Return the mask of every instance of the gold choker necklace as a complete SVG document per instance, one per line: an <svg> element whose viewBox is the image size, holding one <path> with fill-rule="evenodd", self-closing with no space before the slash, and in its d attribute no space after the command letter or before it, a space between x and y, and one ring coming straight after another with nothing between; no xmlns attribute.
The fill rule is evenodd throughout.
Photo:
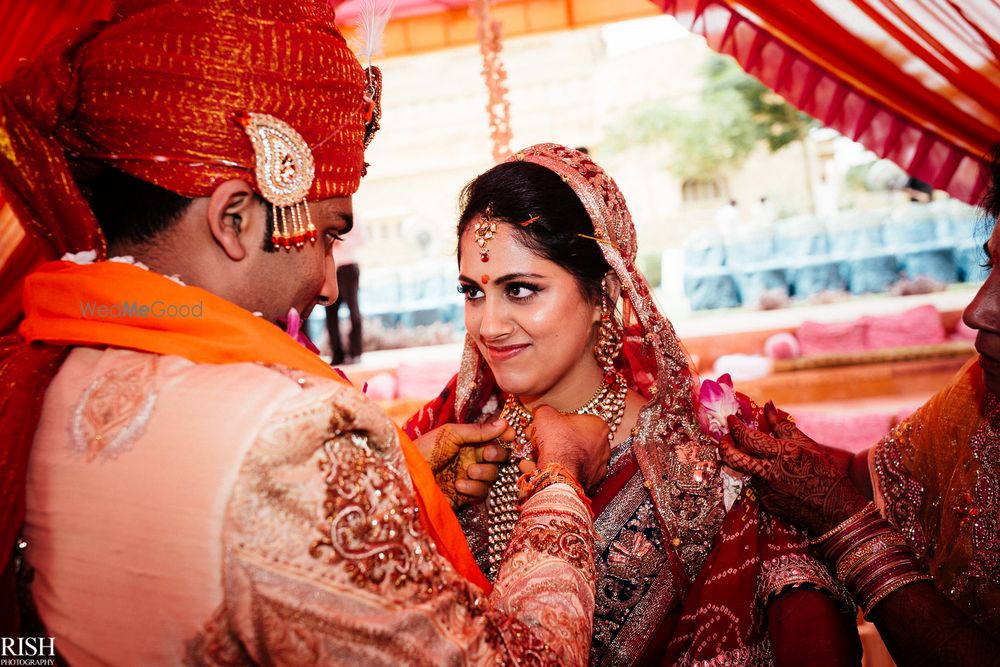
<svg viewBox="0 0 1000 667"><path fill-rule="evenodd" d="M501 414L515 434L514 440L508 446L512 455L510 461L500 466L499 475L490 491L488 501L488 548L489 570L487 574L491 581L497 576L510 535L519 515L517 492L517 481L520 476L519 461L531 456L531 443L527 433L533 415L516 395L511 394L506 399ZM624 377L618 372L611 379L603 381L589 401L574 412L578 414L589 414L598 416L609 426L609 442L614 442L615 433L623 418L628 387Z"/></svg>

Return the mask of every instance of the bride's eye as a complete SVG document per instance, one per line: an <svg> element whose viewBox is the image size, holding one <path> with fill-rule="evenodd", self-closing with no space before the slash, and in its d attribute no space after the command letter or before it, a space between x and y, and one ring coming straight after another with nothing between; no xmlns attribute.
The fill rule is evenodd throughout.
<svg viewBox="0 0 1000 667"><path fill-rule="evenodd" d="M540 291L537 286L525 283L511 283L507 288L507 294L512 298L518 300L525 300L530 298Z"/></svg>
<svg viewBox="0 0 1000 667"><path fill-rule="evenodd" d="M464 294L466 301L472 301L482 298L483 294L482 289L470 284L460 284L457 288L458 292Z"/></svg>

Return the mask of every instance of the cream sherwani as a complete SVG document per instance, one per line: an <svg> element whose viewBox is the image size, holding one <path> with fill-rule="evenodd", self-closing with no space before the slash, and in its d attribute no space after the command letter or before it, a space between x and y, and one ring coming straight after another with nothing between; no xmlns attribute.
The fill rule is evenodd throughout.
<svg viewBox="0 0 1000 667"><path fill-rule="evenodd" d="M25 560L34 571L30 594L58 652L72 664L230 664L250 662L280 664L489 664L540 661L558 664L585 664L593 610L593 537L591 520L582 503L565 485L553 485L529 498L510 544L508 560L490 597L460 577L437 551L418 520L396 433L385 414L353 389L328 379L256 364L201 365L181 358L114 349L75 348L49 387L32 452L28 477Z"/></svg>

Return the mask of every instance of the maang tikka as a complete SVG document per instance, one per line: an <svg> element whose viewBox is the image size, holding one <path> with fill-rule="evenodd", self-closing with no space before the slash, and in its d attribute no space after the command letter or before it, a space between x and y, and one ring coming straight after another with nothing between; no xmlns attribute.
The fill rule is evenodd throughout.
<svg viewBox="0 0 1000 667"><path fill-rule="evenodd" d="M315 175L314 158L308 145L300 134L286 122L267 114L255 113L241 113L236 116L237 123L245 130L251 141L255 155L255 171L257 183L261 196L272 205L273 221L272 244L288 251L292 246L301 249L307 241L314 243L317 239L317 231L312 221L306 198L312 186Z"/></svg>
<svg viewBox="0 0 1000 667"><path fill-rule="evenodd" d="M475 240L480 249L480 258L482 262L489 262L488 242L495 237L498 229L497 224L493 219L492 205L488 205L481 214L479 221L476 222L473 229Z"/></svg>
<svg viewBox="0 0 1000 667"><path fill-rule="evenodd" d="M493 206L488 204L480 216L480 220L474 224L473 229L475 240L480 249L480 258L482 262L489 262L489 251L487 247L488 243L496 236L498 230L498 226L493 216ZM530 218L522 222L512 223L522 227L527 227L540 219L540 215L535 215Z"/></svg>

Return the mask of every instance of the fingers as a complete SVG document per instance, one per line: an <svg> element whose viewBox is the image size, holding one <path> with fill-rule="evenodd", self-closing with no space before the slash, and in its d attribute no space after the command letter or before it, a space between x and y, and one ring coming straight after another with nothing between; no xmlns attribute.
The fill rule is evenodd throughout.
<svg viewBox="0 0 1000 667"><path fill-rule="evenodd" d="M772 458L778 456L781 450L781 443L770 436L746 425L734 416L730 416L728 420L729 432L735 444L741 449L754 456Z"/></svg>
<svg viewBox="0 0 1000 667"><path fill-rule="evenodd" d="M489 483L495 482L498 477L499 471L498 466L489 464L472 464L466 470L466 476L471 480Z"/></svg>
<svg viewBox="0 0 1000 667"><path fill-rule="evenodd" d="M474 444L478 445L498 438L508 429L505 419L499 418L493 421L480 424L449 424L445 426L449 429L449 436L452 443L458 447Z"/></svg>
<svg viewBox="0 0 1000 667"><path fill-rule="evenodd" d="M766 476L767 469L763 461L739 450L735 444L733 439L730 435L726 435L720 441L719 445L720 457L726 465L745 474L752 475L763 478Z"/></svg>
<svg viewBox="0 0 1000 667"><path fill-rule="evenodd" d="M768 401L764 408L764 418L769 431L779 438L784 439L800 439L809 437L801 433L790 414L776 407L772 402Z"/></svg>
<svg viewBox="0 0 1000 667"><path fill-rule="evenodd" d="M485 500L489 491L490 485L484 482L468 479L464 480L459 480L455 482L455 490L460 494L469 498L474 501L478 501Z"/></svg>
<svg viewBox="0 0 1000 667"><path fill-rule="evenodd" d="M497 440L508 443L512 443L517 437L517 435L513 429L508 426L498 437Z"/></svg>
<svg viewBox="0 0 1000 667"><path fill-rule="evenodd" d="M593 492L597 490L607 473L607 462L603 462L598 469L596 474L594 475L593 479L585 490L588 496L593 494Z"/></svg>
<svg viewBox="0 0 1000 667"><path fill-rule="evenodd" d="M518 464L519 469L522 474L528 474L535 471L537 468L537 464L533 461L529 459L522 459Z"/></svg>
<svg viewBox="0 0 1000 667"><path fill-rule="evenodd" d="M509 450L497 444L489 444L476 450L476 457L478 462L483 463L501 463L505 461L509 458L510 454Z"/></svg>
<svg viewBox="0 0 1000 667"><path fill-rule="evenodd" d="M558 415L559 413L556 409L551 406L546 404L541 404L532 411L534 420L540 419L551 418Z"/></svg>

